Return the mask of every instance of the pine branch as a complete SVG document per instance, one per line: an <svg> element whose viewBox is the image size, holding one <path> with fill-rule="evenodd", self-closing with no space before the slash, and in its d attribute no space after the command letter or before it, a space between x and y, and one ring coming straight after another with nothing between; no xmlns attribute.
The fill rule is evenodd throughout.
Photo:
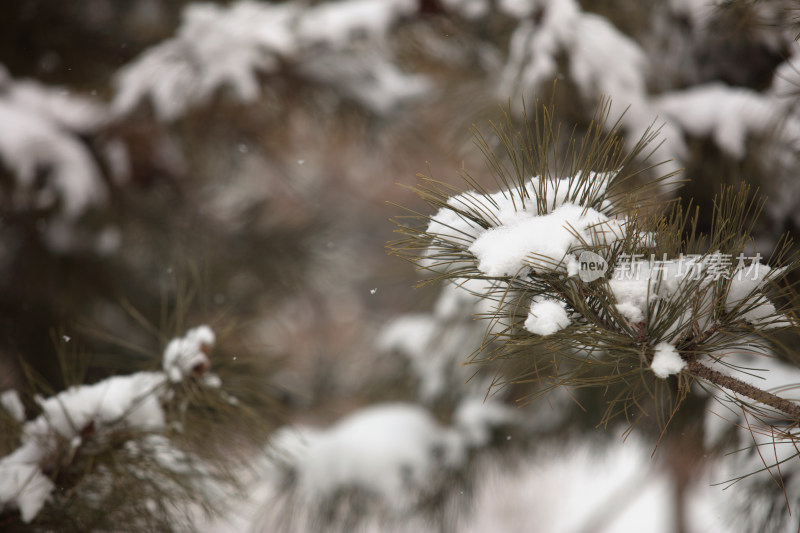
<svg viewBox="0 0 800 533"><path fill-rule="evenodd" d="M715 370L696 360L696 358L692 358L686 362L688 370L697 377L741 395L774 408L792 417L793 422L800 421L800 405L754 386L732 376L727 375Z"/></svg>

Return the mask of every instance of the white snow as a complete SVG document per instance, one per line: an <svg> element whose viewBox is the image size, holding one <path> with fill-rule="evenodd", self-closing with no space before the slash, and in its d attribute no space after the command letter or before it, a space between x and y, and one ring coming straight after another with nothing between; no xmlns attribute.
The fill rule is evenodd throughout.
<svg viewBox="0 0 800 533"><path fill-rule="evenodd" d="M25 432L30 435L45 436L54 432L66 438L71 439L93 424L97 426L123 422L128 427L146 430L164 427L164 414L160 404L160 395L165 384L165 376L157 372L140 372L124 376L115 376L91 385L84 385L72 387L52 397L36 399L43 411L39 418L26 424Z"/></svg>
<svg viewBox="0 0 800 533"><path fill-rule="evenodd" d="M711 83L685 90L666 93L655 99L654 104L659 111L675 122L688 133L697 137L710 137L720 149L738 160L745 158L745 143L749 134L764 135L772 133L776 126L780 124L779 136L783 143L796 144L800 139L800 121L791 116L787 117L780 103L749 89L729 87L719 83Z"/></svg>
<svg viewBox="0 0 800 533"><path fill-rule="evenodd" d="M490 5L489 0L442 0L442 4L445 9L453 11L457 13L461 16L469 20L476 20L489 14L491 6Z"/></svg>
<svg viewBox="0 0 800 533"><path fill-rule="evenodd" d="M474 320L476 314L490 313L494 300L481 297L490 288L483 280L458 280L444 285L431 313L412 313L403 315L387 322L378 337L378 349L384 353L396 352L409 360L412 369L419 381L419 393L421 400L430 401L450 392L452 385L465 383L472 372L459 364L465 357L463 346L480 342L482 335L481 328L475 327Z"/></svg>
<svg viewBox="0 0 800 533"><path fill-rule="evenodd" d="M784 270L770 270L769 266L756 262L750 265L715 273L715 269L722 266L726 261L721 253L715 252L701 256L684 256L677 259L663 259L657 258L653 261L640 259L622 262L616 265L608 284L615 299L616 310L632 323L646 321L649 304L659 301L666 302L679 295L687 287L697 291L702 298L696 310L688 309L676 318L667 335L673 334L686 326L692 326L688 322L692 315L703 317L697 325L703 330L710 325L713 304L711 291L706 290L716 275L730 279L729 291L725 300L725 310L729 312L735 310L744 311L741 318L762 328L781 327L789 325L788 321L761 292L769 279L779 276ZM730 262L737 258L728 258L727 265L732 266Z"/></svg>
<svg viewBox="0 0 800 533"><path fill-rule="evenodd" d="M537 271L567 270L568 252L583 242L589 243L596 242L598 234L603 237L603 242L609 242L622 235L620 224L592 208L586 208L566 202L550 213L537 216L521 211L515 221L488 230L481 234L469 248L478 261L478 270L489 276L515 276L532 268Z"/></svg>
<svg viewBox="0 0 800 533"><path fill-rule="evenodd" d="M21 447L11 454L0 460L0 509L7 507L19 508L23 523L28 523L35 518L48 499L54 487L52 481L43 474L39 466L41 455L37 453L36 446L28 444Z"/></svg>
<svg viewBox="0 0 800 533"><path fill-rule="evenodd" d="M0 97L0 123L4 125L0 130L0 158L3 164L11 170L17 180L13 195L14 204L19 209L38 209L50 207L60 201L59 212L68 219L75 219L90 207L104 202L107 193L96 164L84 146L71 134L46 116ZM36 175L42 169L49 169L51 173L44 187L40 189L36 187Z"/></svg>
<svg viewBox="0 0 800 533"><path fill-rule="evenodd" d="M343 48L356 37L366 36L375 39L380 39L386 35L394 23L399 17L411 15L418 9L417 0L345 0L341 1L322 3L309 10L299 21L297 32L302 41L309 44L320 43L337 48Z"/></svg>
<svg viewBox="0 0 800 533"><path fill-rule="evenodd" d="M668 478L659 467L657 460L652 458L652 445L634 434L624 442L602 443L590 438L583 441L540 446L535 454L511 468L499 466L486 469L477 474L480 480L473 506L474 514L457 529L464 533L505 532L521 533L526 532L569 533L583 532L604 533L669 533L676 528L673 488Z"/></svg>
<svg viewBox="0 0 800 533"><path fill-rule="evenodd" d="M260 91L256 73L277 68L277 57L295 54L297 47L296 38L292 29L299 12L299 6L291 2L283 4L267 4L249 1L239 1L228 7L205 3L189 4L183 12L183 20L177 36L163 42L148 50L137 60L123 68L116 76L117 91L112 106L115 116L127 115L141 100L151 99L157 118L167 121L174 120L191 108L208 100L219 87L228 86L240 100L247 102L257 97Z"/></svg>
<svg viewBox="0 0 800 533"><path fill-rule="evenodd" d="M461 364L467 358L463 346L475 346L481 342L483 335L482 327L476 327L475 320L477 316L491 313L495 304L493 299L481 296L490 291L491 286L483 280L466 280L460 279L444 285L431 313L409 313L388 321L379 334L377 345L380 352L392 354L396 353L407 359L418 382L418 395L423 402L432 401L452 392L454 386L462 390L474 371ZM473 380L471 386L484 387Z"/></svg>
<svg viewBox="0 0 800 533"><path fill-rule="evenodd" d="M545 336L555 333L567 327L571 322L567 314L564 303L553 299L536 297L530 307L529 312L524 324L525 329L534 334Z"/></svg>
<svg viewBox="0 0 800 533"><path fill-rule="evenodd" d="M680 373L686 367L686 363L681 357L679 353L674 346L666 342L661 342L654 347L654 356L651 365L651 369L656 376L665 380L668 376Z"/></svg>
<svg viewBox="0 0 800 533"><path fill-rule="evenodd" d="M184 10L182 24L176 36L153 47L118 73L116 79L117 91L111 108L116 116L128 115L141 101L150 100L157 118L164 121L174 121L192 108L208 101L220 88L227 87L240 101L250 102L258 97L261 89L258 74L275 72L287 64L309 79L328 84L376 112L388 112L406 99L418 96L431 88L422 76L405 75L387 58L388 52L379 46L354 47L353 43L364 41L380 41L396 21L416 9L416 0L347 0L308 7L298 2L270 3L241 0L228 6L205 3L190 4Z"/></svg>
<svg viewBox="0 0 800 533"><path fill-rule="evenodd" d="M179 382L199 367L209 367L208 352L215 342L215 335L209 326L202 325L188 331L184 337L172 339L165 349L163 361L163 368L172 382Z"/></svg>
<svg viewBox="0 0 800 533"><path fill-rule="evenodd" d="M558 75L558 57L563 55L569 58L567 75L577 86L583 98L588 102L595 102L602 95L613 98L611 115L615 120L628 105L643 105L647 97L645 81L647 63L645 54L635 42L619 31L605 18L589 13L584 13L575 0L506 0L500 3L501 10L521 20L511 39L508 62L504 68L498 90L502 98L520 94L532 94L551 84ZM538 8L542 12L541 22L535 23L527 17ZM656 113L651 113L646 122L653 122Z"/></svg>
<svg viewBox="0 0 800 533"><path fill-rule="evenodd" d="M439 425L425 408L408 404L387 404L367 407L344 418L327 430L297 431L296 427L279 430L273 440L274 452L292 467L296 473L298 495L310 504L332 496L339 490L347 488L360 488L380 497L385 504L399 513L407 510L440 470L458 466L466 459L465 443L456 431Z"/></svg>
<svg viewBox="0 0 800 533"><path fill-rule="evenodd" d="M744 320L763 329L789 326L790 322L782 315L778 313L774 305L762 293L764 286L771 278L775 279L783 273L784 269L774 269L757 261L736 270L731 277L730 287L725 302L725 309L729 312L739 307L747 310L743 315Z"/></svg>
<svg viewBox="0 0 800 533"><path fill-rule="evenodd" d="M624 222L613 219L596 209L577 205L592 205L602 197L615 173L591 173L583 181L581 174L559 179L535 176L526 181L520 190L513 188L486 195L470 191L448 198L447 207L442 207L430 220L427 231L434 239L422 264L429 268L454 268L464 263L452 264L445 262L453 257L450 248L467 248L478 260L478 269L489 276L509 276L529 268L566 271L571 275L577 275L577 259L567 252L583 241L610 243L622 235ZM488 230L475 223L474 219L483 220L492 225ZM613 206L605 204L600 209L605 210Z"/></svg>
<svg viewBox="0 0 800 533"><path fill-rule="evenodd" d="M308 79L334 88L339 94L356 102L367 109L379 114L388 114L401 103L429 93L435 89L424 75L406 74L385 57L385 53L378 46L367 50L363 50L356 54L349 50L311 57L298 66L298 70Z"/></svg>
<svg viewBox="0 0 800 533"><path fill-rule="evenodd" d="M492 398L486 398L482 396L468 396L461 400L453 416L455 426L461 434L468 448L480 448L489 444L493 429L502 425L520 423L520 412Z"/></svg>
<svg viewBox="0 0 800 533"><path fill-rule="evenodd" d="M74 386L48 398L36 397L42 412L37 418L23 424L22 445L10 454L0 459L0 508L19 508L23 522L32 521L49 498L54 487L52 481L42 472L46 467L63 459L53 456L59 452L59 441L71 442L70 453L74 453L84 440L105 429L122 428L153 432L165 427L165 414L161 404L167 393L169 380L176 374L185 377L198 361L197 353L203 345L213 343L214 335L210 328L202 326L189 331L185 337L171 341L164 353L164 372L140 372L123 376L114 376L93 384ZM11 396L3 394L3 406ZM202 361L208 365L207 358Z"/></svg>
<svg viewBox="0 0 800 533"><path fill-rule="evenodd" d="M160 404L160 390L165 383L166 378L162 373L141 372L127 376L116 376L92 385L75 386L49 398L36 398L43 412L40 416L24 425L21 446L14 452L0 460L0 508L10 507L19 509L24 522L30 522L38 513L49 498L53 485L40 469L49 461L53 461L52 455L58 451L57 443L59 437L72 442L84 432L94 432L104 426L118 423L134 429L153 430L164 426L164 414Z"/></svg>
<svg viewBox="0 0 800 533"><path fill-rule="evenodd" d="M81 133L88 133L96 130L107 122L108 114L103 106L83 96L70 94L66 90L55 87L47 87L35 81L18 79L13 79L2 64L0 64L0 89L2 89L2 99L6 101L11 105L21 108L50 122L57 126L66 130Z"/></svg>
<svg viewBox="0 0 800 533"><path fill-rule="evenodd" d="M0 393L0 406L16 420L22 423L25 419L25 410L17 391L13 389L9 389Z"/></svg>
<svg viewBox="0 0 800 533"><path fill-rule="evenodd" d="M547 6L549 2L546 0L499 0L498 5L499 9L506 14L519 19L526 18L533 14L534 10L538 7L543 6Z"/></svg>

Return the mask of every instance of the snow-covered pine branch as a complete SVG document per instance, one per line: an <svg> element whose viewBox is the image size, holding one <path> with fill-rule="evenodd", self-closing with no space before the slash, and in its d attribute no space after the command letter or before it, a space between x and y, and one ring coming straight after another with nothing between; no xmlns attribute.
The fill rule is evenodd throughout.
<svg viewBox="0 0 800 533"><path fill-rule="evenodd" d="M219 388L221 380L210 371L209 354L216 337L207 325L188 330L184 337L173 339L164 349L162 370L114 376L90 385L76 385L49 397L35 396L37 416L26 421L24 407L15 391L4 391L1 404L21 426L19 447L0 459L0 515L6 524L21 523L46 527L52 517L66 514L79 527L109 527L115 518L126 520L129 528L172 527L191 519L193 505L208 509L219 504L224 486L211 464L198 458L170 435L180 421L170 416L166 406L176 396L177 388L192 381L203 387ZM120 484L138 479L136 493L120 503L115 495ZM169 493L170 502L158 501L159 493Z"/></svg>
<svg viewBox="0 0 800 533"><path fill-rule="evenodd" d="M534 378L543 389L601 387L607 407L601 421L604 425L621 414L631 424L654 417L663 431L697 383L724 396L750 419L750 427L766 428L778 443L796 444L797 435L784 429L800 422L800 403L751 382L745 368L730 364L719 354L755 349L764 354L781 348L774 331L795 327L791 287L780 282L798 267L797 256L785 245L776 250L771 260L782 266L768 266L752 247L752 219L761 209L746 187L723 189L717 199L709 235L696 233L696 213L688 214L677 203L655 215L644 215L636 202L621 204L625 180L637 172L634 158L612 150L614 158L595 153L617 144L599 123L596 130L601 140L590 137L567 144L571 149L554 162L550 144L559 128L539 117L553 116L550 108L538 113L532 126L515 137L497 128L504 153L496 155L484 147L488 166L501 190L491 193L471 179L468 183L476 189L449 196L432 182L421 185L416 192L437 210L432 216L416 218L418 225L402 221L399 231L407 237L392 244L392 249L440 278L483 283L496 311L487 336L497 347L478 346L473 349L490 351L480 359L486 364L516 358L520 360L520 376L507 376L506 384ZM648 198L634 186L625 189L635 198ZM478 146L488 146L482 136Z"/></svg>
<svg viewBox="0 0 800 533"><path fill-rule="evenodd" d="M322 3L312 7L296 2L270 3L241 0L227 7L210 4L190 4L185 8L182 24L176 36L150 49L118 73L116 81L117 91L112 104L112 114L117 117L127 115L143 101L151 102L158 120L173 121L191 109L208 102L220 89L228 89L241 102L254 102L261 94L261 80L291 72L311 82L333 87L337 92L378 114L389 112L407 99L419 97L431 88L423 76L405 73L395 65L387 35L399 20L417 11L417 0L352 0Z"/></svg>

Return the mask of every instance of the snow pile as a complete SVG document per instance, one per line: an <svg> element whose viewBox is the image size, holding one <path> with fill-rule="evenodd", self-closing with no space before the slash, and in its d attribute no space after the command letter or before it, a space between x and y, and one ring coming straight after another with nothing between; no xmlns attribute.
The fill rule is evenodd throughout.
<svg viewBox="0 0 800 533"><path fill-rule="evenodd" d="M569 276L578 274L578 258L568 252L584 243L597 242L596 236L609 236L603 241L608 242L622 236L621 224L593 209L567 203L548 214L521 216L514 221L488 230L480 235L469 248L478 261L478 269L486 275L496 277L524 274L530 269L537 271L546 271L565 268Z"/></svg>
<svg viewBox="0 0 800 533"><path fill-rule="evenodd" d="M155 431L165 427L166 417L162 404L169 394L168 384L175 370L182 371L191 369L199 376L208 369L208 359L204 360L205 368L198 374L196 365L184 366L185 362L197 360L181 357L210 339L213 343L213 333L206 325L189 332L185 338L172 340L164 354L165 372L140 372L124 376L115 376L91 385L74 386L51 397L36 399L42 411L39 416L23 425L22 444L14 452L0 460L0 509L9 508L19 509L23 521L27 523L34 519L49 498L55 485L47 475L62 463L65 444L69 458L73 456L85 440L105 430L120 429L142 431ZM4 392L4 406L7 397Z"/></svg>
<svg viewBox="0 0 800 533"><path fill-rule="evenodd" d="M212 4L191 4L183 11L183 21L176 37L165 41L150 49L133 63L123 68L117 75L116 82L117 90L112 107L114 114L120 116L127 114L142 100L149 98L159 119L168 121L176 119L190 108L206 102L220 86L228 86L242 101L250 101L258 97L259 87L256 72L261 69L266 71L278 68L278 57L295 53L296 42L288 26L297 17L298 7L291 3L280 5L263 5L247 1L238 2L229 8Z"/></svg>
<svg viewBox="0 0 800 533"><path fill-rule="evenodd" d="M66 221L73 221L91 207L101 204L106 200L107 193L96 162L78 135L95 131L107 120L105 109L86 99L71 95L66 91L46 88L35 82L13 80L0 64L0 127L0 164L12 173L15 181L12 197L13 206L20 210L43 210L56 207L58 216ZM38 179L43 171L47 179L42 186Z"/></svg>
<svg viewBox="0 0 800 533"><path fill-rule="evenodd" d="M431 91L432 87L427 78L421 75L407 74L400 70L388 59L379 46L354 52L350 49L321 55L310 59L297 66L298 70L308 80L334 88L339 94L350 99L377 114L388 114L404 102L418 97Z"/></svg>
<svg viewBox="0 0 800 533"><path fill-rule="evenodd" d="M670 344L666 342L661 342L654 347L654 356L650 366L654 374L661 379L666 379L668 376L678 374L686 367L686 363L681 357L678 351Z"/></svg>
<svg viewBox="0 0 800 533"><path fill-rule="evenodd" d="M550 335L565 328L571 323L566 311L564 302L559 301L547 298L536 297L531 305L528 315L524 324L525 329L532 333L543 336Z"/></svg>
<svg viewBox="0 0 800 533"><path fill-rule="evenodd" d="M525 274L528 270L558 270L572 276L578 273L578 258L569 252L583 243L610 243L622 236L624 222L614 219L600 211L612 207L604 203L596 209L588 206L602 203L598 200L606 190L614 173L592 173L582 181L580 173L570 178L550 179L537 176L529 179L523 188L503 190L488 196L469 191L453 197L431 218L426 232L434 238L423 263L431 268L446 266L452 247L467 249L477 258L479 270L486 275L495 277ZM487 223L492 224L488 229L482 226Z"/></svg>
<svg viewBox="0 0 800 533"><path fill-rule="evenodd" d="M682 91L669 91L654 97L647 94L648 57L637 43L618 30L604 17L583 11L576 0L506 0L499 3L499 9L520 21L510 40L508 57L496 92L502 98L540 93L550 87L555 79L563 75L575 85L583 100L590 105L596 104L602 95L611 99L610 118L620 119L630 146L651 126L660 127L664 145L659 151L660 157L677 161L661 170L676 170L688 155L685 136L709 137L728 155L738 160L744 159L747 135L774 135L773 140L789 155L800 140L800 120L794 115L787 116L782 110L796 100L785 96L796 94L791 81L796 79L796 61L792 58L777 70L771 93L765 96L751 90L714 83L695 87ZM717 18L708 2L674 1L671 9L690 18L697 31L707 33L706 25ZM771 50L779 51L793 42L787 35L772 31L761 32L757 25L750 28ZM765 7L765 16L779 24L778 12Z"/></svg>
<svg viewBox="0 0 800 533"><path fill-rule="evenodd" d="M541 2L540 7L533 2L507 1L500 3L500 9L510 15L521 20L520 24L511 36L508 61L503 70L498 91L501 96L505 98L513 94L530 94L546 84L550 84L558 75L558 54L568 53L576 43L578 30L582 15L580 8L574 0L553 0ZM538 6L543 11L540 21L528 18Z"/></svg>
<svg viewBox="0 0 800 533"><path fill-rule="evenodd" d="M521 424L523 421L518 410L510 407L497 400L480 395L481 396L467 396L460 401L453 416L454 426L458 431L468 449L477 449L487 446L490 442L493 430L499 426L511 424Z"/></svg>
<svg viewBox="0 0 800 533"><path fill-rule="evenodd" d="M112 108L116 116L128 115L141 101L150 100L159 119L166 121L175 120L192 108L205 103L221 88L228 87L241 102L251 102L260 95L259 74L271 74L287 67L297 67L299 73L313 80L329 83L376 112L388 111L407 98L416 97L430 88L422 77L403 74L374 46L369 46L364 60L359 63L363 50L353 53L352 44L363 40L376 41L382 39L396 21L416 10L416 0L349 0L320 4L312 7L296 2L274 4L241 0L227 7L208 3L191 4L183 11L183 21L177 35L148 50L137 60L120 71L116 78L117 91Z"/></svg>

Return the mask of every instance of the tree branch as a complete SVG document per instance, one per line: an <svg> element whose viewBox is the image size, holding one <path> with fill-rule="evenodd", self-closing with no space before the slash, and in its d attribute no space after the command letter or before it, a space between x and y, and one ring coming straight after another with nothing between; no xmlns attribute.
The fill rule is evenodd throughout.
<svg viewBox="0 0 800 533"><path fill-rule="evenodd" d="M712 369L697 360L691 360L687 362L688 370L696 376L700 378L761 403L774 408L792 417L793 420L800 421L800 405L754 386L734 377L722 373Z"/></svg>

